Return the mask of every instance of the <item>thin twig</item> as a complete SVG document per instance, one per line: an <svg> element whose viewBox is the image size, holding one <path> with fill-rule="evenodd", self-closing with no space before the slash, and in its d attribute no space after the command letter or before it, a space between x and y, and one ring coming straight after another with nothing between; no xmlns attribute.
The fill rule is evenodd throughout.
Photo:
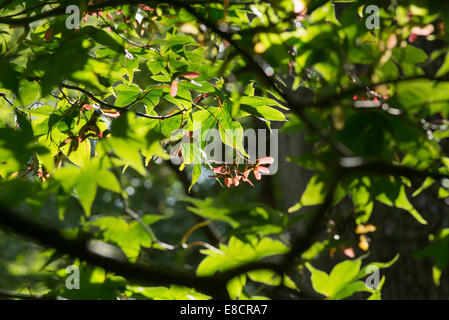
<svg viewBox="0 0 449 320"><path fill-rule="evenodd" d="M127 112L128 110L127 108L138 101L138 100L135 101L130 104L126 105L127 106L120 107L107 103L99 99L92 94L92 93L85 89L76 86L65 84L63 84L60 86L70 89L79 91L83 93L91 99L96 102L100 105L104 107L110 108L115 110L123 112ZM188 111L188 109L184 109L179 111L178 112L167 115L161 116L156 116L145 114L139 112L135 112L136 115L147 118L152 119L163 120L180 115L181 115ZM148 93L148 92L144 95L145 97Z"/></svg>
<svg viewBox="0 0 449 320"><path fill-rule="evenodd" d="M13 104L6 96L4 93L0 93L0 98L6 99L4 100L8 102L7 103L11 105L12 106Z"/></svg>

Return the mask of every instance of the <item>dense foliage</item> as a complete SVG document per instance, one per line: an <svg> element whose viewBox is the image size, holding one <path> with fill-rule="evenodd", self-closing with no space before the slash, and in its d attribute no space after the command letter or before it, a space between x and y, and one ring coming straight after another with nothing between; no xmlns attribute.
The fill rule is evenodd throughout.
<svg viewBox="0 0 449 320"><path fill-rule="evenodd" d="M448 120L449 112L449 15L444 1L339 1L313 0L125 1L1 0L0 5L0 283L0 294L7 298L125 299L130 298L168 299L357 298L380 299L383 285L388 286L388 277L381 276L373 287L366 278L394 267L403 257L399 251L378 263L369 254L377 246L371 235L390 226L375 219L377 211L386 210L395 219L421 224L427 238L412 256L433 263L426 271L435 288L448 276L445 272L449 259L448 211L430 215L419 211L415 199L424 195L430 207L449 198ZM298 189L296 203L286 209L281 204L283 183L275 171L286 170L277 154L272 154L279 135L301 134L308 149L287 160L313 173L302 195ZM265 154L253 155L246 129L258 129L269 137ZM65 286L69 264L80 268L80 289ZM210 148L218 144L227 160L212 159Z"/></svg>

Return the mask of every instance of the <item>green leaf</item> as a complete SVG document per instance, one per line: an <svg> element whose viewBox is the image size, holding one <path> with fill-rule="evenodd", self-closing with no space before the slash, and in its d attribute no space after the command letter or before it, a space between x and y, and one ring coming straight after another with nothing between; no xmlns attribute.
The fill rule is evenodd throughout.
<svg viewBox="0 0 449 320"><path fill-rule="evenodd" d="M366 177L358 180L357 186L352 190L352 199L354 206L354 210L358 215L356 219L356 224L364 223L368 221L370 217L373 210L374 204L371 194L369 189L371 185L371 181Z"/></svg>
<svg viewBox="0 0 449 320"><path fill-rule="evenodd" d="M212 297L196 292L194 289L173 285L169 287L149 287L129 286L128 284L127 289L130 290L133 294L141 295L147 298L155 300L207 300Z"/></svg>
<svg viewBox="0 0 449 320"><path fill-rule="evenodd" d="M160 158L167 161L170 157L161 144L161 140L163 139L163 135L155 130L151 129L146 133L145 138L146 145L144 149L142 145L142 153L146 158L145 165L148 165L149 160L154 156ZM148 128L148 124L143 124L144 127Z"/></svg>
<svg viewBox="0 0 449 320"><path fill-rule="evenodd" d="M381 290L385 282L385 276L382 276L382 277L379 283L378 287L367 300L381 300Z"/></svg>
<svg viewBox="0 0 449 320"><path fill-rule="evenodd" d="M100 187L110 190L114 192L120 193L121 191L120 185L117 179L113 173L105 169L97 170L94 174L94 178L96 182Z"/></svg>
<svg viewBox="0 0 449 320"><path fill-rule="evenodd" d="M201 175L201 164L195 164L192 173L192 179L191 184L188 191L190 192L193 186L198 180Z"/></svg>
<svg viewBox="0 0 449 320"><path fill-rule="evenodd" d="M201 253L207 255L207 256L200 264L197 269L197 274L200 276L206 276L211 275L219 271L223 271L231 269L252 261L255 261L268 256L285 253L289 250L288 247L279 241L268 238L257 239L256 237L251 237L246 243L235 237L231 237L227 245L221 244L219 248L220 251L210 250L202 250Z"/></svg>
<svg viewBox="0 0 449 320"><path fill-rule="evenodd" d="M120 44L112 37L109 34L102 30L94 27L92 26L87 26L82 28L81 27L81 32L86 34L98 43L106 47L111 49L116 52L120 54L124 54L124 47Z"/></svg>
<svg viewBox="0 0 449 320"><path fill-rule="evenodd" d="M360 281L354 281L344 286L339 292L334 295L333 295L331 299L334 300L339 300L352 296L354 293L367 291L368 292L372 292L372 290L368 288L364 282Z"/></svg>
<svg viewBox="0 0 449 320"><path fill-rule="evenodd" d="M349 283L355 278L358 273L360 269L361 264L361 260L357 259L355 260L346 260L336 265L332 270L329 276L330 285L332 294L330 294L330 297L334 298L339 296L341 291L346 289Z"/></svg>
<svg viewBox="0 0 449 320"><path fill-rule="evenodd" d="M255 116L266 120L281 121L286 121L285 115L280 111L271 107L262 105L259 106L255 106L240 104L240 110L246 112Z"/></svg>
<svg viewBox="0 0 449 320"><path fill-rule="evenodd" d="M310 263L306 263L306 266L311 273L311 279L314 290L330 299L343 299L349 297L357 292L371 292L380 297L380 290L381 286L377 287L377 291L370 288L363 282L358 280L367 275L366 272L367 268L374 266L381 268L385 268L390 267L397 259L397 255L393 260L387 263L371 263L360 270L361 264L361 259L350 260L346 260L338 264L334 267L329 275L326 273L313 267Z"/></svg>
<svg viewBox="0 0 449 320"><path fill-rule="evenodd" d="M377 196L377 200L387 205L396 207L407 211L420 223L425 225L427 222L419 213L408 200L405 190L405 186L401 185L397 194L396 198L393 199L385 192Z"/></svg>
<svg viewBox="0 0 449 320"><path fill-rule="evenodd" d="M79 175L80 176L81 172L79 168L73 165L69 166L63 167L59 169L53 174L53 178L57 180L62 186L63 187L65 192L70 194L78 180Z"/></svg>
<svg viewBox="0 0 449 320"><path fill-rule="evenodd" d="M128 139L113 137L110 142L113 147L115 153L129 165L142 175L146 175L146 171L143 165L143 161L137 142L131 141Z"/></svg>
<svg viewBox="0 0 449 320"><path fill-rule="evenodd" d="M78 199L83 208L86 215L88 218L91 214L91 207L96 195L97 185L91 178L85 175L81 174L79 177L75 186L75 189L77 193Z"/></svg>
<svg viewBox="0 0 449 320"><path fill-rule="evenodd" d="M449 54L446 54L444 61L442 65L436 74L436 77L441 77L445 75L449 72Z"/></svg>
<svg viewBox="0 0 449 320"><path fill-rule="evenodd" d="M136 86L127 86L122 84L115 87L114 90L116 92L117 98L115 102L115 106L123 107L128 105L136 100L140 95L140 89Z"/></svg>
<svg viewBox="0 0 449 320"><path fill-rule="evenodd" d="M232 120L230 113L231 112L229 103L223 103L223 108L208 108L213 113L215 117L218 121L220 135L223 143L228 146L239 151L242 155L248 156L245 151L243 147L243 128L239 122Z"/></svg>
<svg viewBox="0 0 449 320"><path fill-rule="evenodd" d="M227 284L227 289L232 300L233 299L238 299L242 297L240 296L244 295L243 291L246 284L246 275L242 274L230 280Z"/></svg>
<svg viewBox="0 0 449 320"><path fill-rule="evenodd" d="M322 294L326 296L331 296L332 294L332 288L329 283L330 283L330 278L328 274L318 269L315 269L310 263L306 263L306 265L307 269L311 272L312 276L311 277L312 285L315 291Z"/></svg>
<svg viewBox="0 0 449 320"><path fill-rule="evenodd" d="M288 212L291 213L299 210L305 206L311 206L320 204L324 201L325 197L325 182L322 175L316 175L312 177L307 185L306 189L302 195L301 200L296 204L288 209Z"/></svg>
<svg viewBox="0 0 449 320"><path fill-rule="evenodd" d="M82 166L88 163L90 158L91 152L91 145L90 141L87 139L79 143L77 150L71 152L69 156L68 157L70 161L79 166ZM66 145L63 149L64 150L68 150L70 145Z"/></svg>
<svg viewBox="0 0 449 320"><path fill-rule="evenodd" d="M327 248L330 242L329 240L327 240L320 242L318 241L316 242L312 245L305 251L304 251L302 255L301 254L302 259L307 260L311 260L315 258L316 257Z"/></svg>
<svg viewBox="0 0 449 320"><path fill-rule="evenodd" d="M243 137L244 131L240 123L236 121L228 122L224 121L220 122L219 129L220 135L223 143L228 146L237 150L243 155L248 156L243 146Z"/></svg>
<svg viewBox="0 0 449 320"><path fill-rule="evenodd" d="M99 268L93 268L80 266L80 278L79 289L73 290L74 289L69 289L65 286L60 290L52 292L63 298L73 300L113 300L117 299L116 294L117 291L124 287L124 283L123 278L116 278L107 276L105 271ZM60 270L60 282L67 278L66 268Z"/></svg>
<svg viewBox="0 0 449 320"><path fill-rule="evenodd" d="M434 184L435 180L429 177L427 177L419 188L414 192L413 192L412 196L415 197L421 193L423 191L428 188L432 185Z"/></svg>
<svg viewBox="0 0 449 320"><path fill-rule="evenodd" d="M394 258L393 256L393 259L389 261L384 263L378 262L369 263L369 264L364 266L357 275L355 279L359 279L365 277L367 274L367 270L373 267L375 267L379 269L383 269L391 267L399 258L399 254L396 254Z"/></svg>
<svg viewBox="0 0 449 320"><path fill-rule="evenodd" d="M286 110L290 110L288 108L283 106L283 105L272 99L264 97L254 96L243 96L239 99L239 103L242 105L247 105L252 107L267 106L276 106L282 108Z"/></svg>
<svg viewBox="0 0 449 320"><path fill-rule="evenodd" d="M103 217L89 223L94 226L98 226L103 233L103 240L117 244L131 261L135 261L139 255L141 247L150 247L152 244L152 238L145 229L141 226L139 222L135 221L128 223L120 217Z"/></svg>
<svg viewBox="0 0 449 320"><path fill-rule="evenodd" d="M397 94L398 100L404 108L408 108L409 109L414 106L421 107L423 103L427 103L428 98L432 96L433 89L433 85L432 81L424 79L418 80L405 81L397 83Z"/></svg>
<svg viewBox="0 0 449 320"><path fill-rule="evenodd" d="M264 270L255 270L247 273L248 277L253 281L262 283L266 284L270 286L277 286L281 284L282 280L282 278L285 280L283 281L285 286L294 290L298 290L295 284L291 278L286 275L282 277L275 273L274 271L270 270L262 269Z"/></svg>
<svg viewBox="0 0 449 320"><path fill-rule="evenodd" d="M394 48L392 58L401 65L402 70L406 76L411 76L423 73L422 69L416 66L419 63L421 63L427 60L428 56L423 50L412 45L408 45L403 48L399 47Z"/></svg>
<svg viewBox="0 0 449 320"><path fill-rule="evenodd" d="M28 105L36 101L40 95L40 86L35 82L31 82L26 80L22 80L20 84L19 97L20 100L23 105Z"/></svg>
<svg viewBox="0 0 449 320"><path fill-rule="evenodd" d="M210 137L210 130L215 128L218 122L218 118L215 117L214 114L206 110L202 110L196 112L192 114L194 127L193 130L195 134L201 129L201 135L200 147L203 151ZM200 136L197 133L196 136Z"/></svg>

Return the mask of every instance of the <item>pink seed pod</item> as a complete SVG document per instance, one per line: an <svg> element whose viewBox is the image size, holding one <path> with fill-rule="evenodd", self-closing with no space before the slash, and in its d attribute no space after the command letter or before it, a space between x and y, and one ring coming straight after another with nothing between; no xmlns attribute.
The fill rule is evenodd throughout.
<svg viewBox="0 0 449 320"><path fill-rule="evenodd" d="M114 118L118 118L120 116L120 112L113 110L103 110L103 114L109 117Z"/></svg>
<svg viewBox="0 0 449 320"><path fill-rule="evenodd" d="M263 166L256 166L255 170L259 171L261 173L265 174L269 174L270 172L271 171L267 168Z"/></svg>
<svg viewBox="0 0 449 320"><path fill-rule="evenodd" d="M222 166L218 166L220 167L213 168L213 172L216 174L224 174L226 173L226 169Z"/></svg>
<svg viewBox="0 0 449 320"><path fill-rule="evenodd" d="M226 177L225 180L225 185L229 188L233 187L234 185L234 180L232 178Z"/></svg>
<svg viewBox="0 0 449 320"><path fill-rule="evenodd" d="M414 33L411 33L408 40L409 40L410 43L413 43L418 37L418 35Z"/></svg>
<svg viewBox="0 0 449 320"><path fill-rule="evenodd" d="M178 90L178 81L174 80L173 80L171 84L170 90L170 94L172 97L176 97Z"/></svg>
<svg viewBox="0 0 449 320"><path fill-rule="evenodd" d="M155 9L148 6L144 4L139 4L139 8L140 8L144 11L155 11Z"/></svg>
<svg viewBox="0 0 449 320"><path fill-rule="evenodd" d="M249 175L252 170L250 169L248 169L244 171L242 178L242 180L251 184L252 185L251 181L248 178Z"/></svg>
<svg viewBox="0 0 449 320"><path fill-rule="evenodd" d="M427 36L433 33L435 30L434 26L431 24L429 24L424 27L422 27L416 26L411 29L411 33L420 36Z"/></svg>
<svg viewBox="0 0 449 320"><path fill-rule="evenodd" d="M184 74L183 73L183 77L187 79L195 79L199 77L199 73L197 72L188 72Z"/></svg>
<svg viewBox="0 0 449 320"><path fill-rule="evenodd" d="M354 258L355 256L355 254L353 248L350 247L343 250L344 254L350 258Z"/></svg>
<svg viewBox="0 0 449 320"><path fill-rule="evenodd" d="M257 159L257 164L273 164L274 162L274 158L272 157L265 157L263 158Z"/></svg>

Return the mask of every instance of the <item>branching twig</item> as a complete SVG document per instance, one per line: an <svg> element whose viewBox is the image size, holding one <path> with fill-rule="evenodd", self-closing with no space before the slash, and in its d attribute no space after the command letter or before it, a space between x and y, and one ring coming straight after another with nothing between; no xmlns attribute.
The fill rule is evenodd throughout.
<svg viewBox="0 0 449 320"><path fill-rule="evenodd" d="M109 26L114 33L115 33L121 38L132 45L138 47L145 49L149 49L151 47L148 45L146 45L134 42L133 40L129 39L122 34L116 29L116 25L113 26L109 24L103 16L99 15L99 16L103 21L105 24Z"/></svg>
<svg viewBox="0 0 449 320"><path fill-rule="evenodd" d="M6 96L4 93L0 93L0 98L6 99L4 100L8 102L7 103L11 105L12 106L13 104Z"/></svg>
<svg viewBox="0 0 449 320"><path fill-rule="evenodd" d="M92 93L85 89L76 86L65 84L63 84L60 86L70 89L79 91L83 93L91 99L96 102L100 105L108 108L123 112L127 112L129 107L138 101L144 98L148 93L144 94L142 98L138 99L127 105L120 107L107 103L95 97ZM139 116L151 119L163 120L183 114L189 110L184 109L177 112L170 114L162 116L154 116L137 112L134 113Z"/></svg>

